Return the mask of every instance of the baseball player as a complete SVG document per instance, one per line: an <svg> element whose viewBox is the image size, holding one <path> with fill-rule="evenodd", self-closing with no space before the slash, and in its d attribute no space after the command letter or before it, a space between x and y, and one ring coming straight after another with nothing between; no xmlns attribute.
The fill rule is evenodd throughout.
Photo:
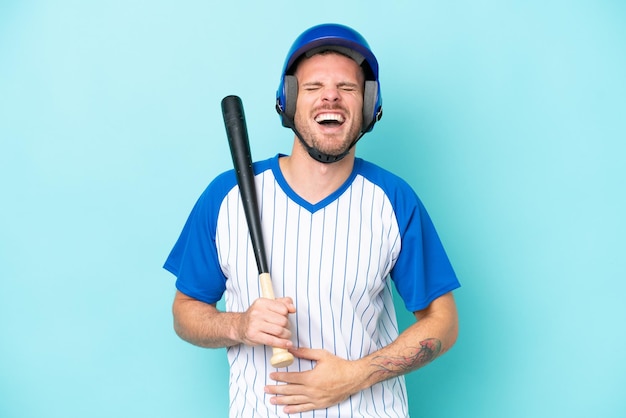
<svg viewBox="0 0 626 418"><path fill-rule="evenodd" d="M291 413L303 417L408 417L408 406L404 375L427 364L451 348L458 335L458 317L452 291L461 286L426 209L409 184L383 168L355 156L356 144L383 116L378 61L364 38L352 28L336 24L323 24L308 29L296 39L286 57L277 92L276 107L283 125L295 133L290 155L279 154L253 164L266 250L276 299L263 298L234 170L216 176L199 198L164 266L176 276L176 294L173 306L175 330L182 339L202 347L226 347L230 366L230 417L284 417ZM392 295L394 285L405 306L417 318L414 324L399 333ZM290 366L276 370L269 362L273 346L289 350L296 360ZM215 306L225 296L224 312Z"/></svg>

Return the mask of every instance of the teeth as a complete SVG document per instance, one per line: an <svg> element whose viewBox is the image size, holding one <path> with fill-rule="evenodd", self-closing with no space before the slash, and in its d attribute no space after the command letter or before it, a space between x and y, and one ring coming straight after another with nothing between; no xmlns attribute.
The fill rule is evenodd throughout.
<svg viewBox="0 0 626 418"><path fill-rule="evenodd" d="M332 113L322 113L315 118L315 121L319 123L323 122L332 121L342 123L344 122L344 118L340 114Z"/></svg>

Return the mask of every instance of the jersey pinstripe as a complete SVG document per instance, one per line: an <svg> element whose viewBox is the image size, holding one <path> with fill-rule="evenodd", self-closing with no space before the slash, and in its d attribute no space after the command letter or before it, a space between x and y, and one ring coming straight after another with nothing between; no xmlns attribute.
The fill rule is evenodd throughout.
<svg viewBox="0 0 626 418"><path fill-rule="evenodd" d="M343 358L358 359L392 342L399 335L392 296L390 275L409 309L416 310L427 306L431 300L457 287L458 283L428 216L413 191L400 178L357 158L352 175L341 188L323 201L313 205L303 200L292 191L279 170L277 157L255 164L256 180L265 243L275 295L293 297L297 311L290 319L294 342L298 346L325 349ZM213 304L225 294L226 311L244 312L260 294L257 268L234 175L231 170L215 180L199 200L165 266L177 276L177 287L181 292ZM263 389L269 381L271 348L239 345L227 349L230 367L230 413L232 417L283 417L282 408L270 405ZM326 410L307 413L302 417L408 417L407 397L404 378L400 377L382 382ZM286 370L303 372L315 366L311 361L298 359Z"/></svg>

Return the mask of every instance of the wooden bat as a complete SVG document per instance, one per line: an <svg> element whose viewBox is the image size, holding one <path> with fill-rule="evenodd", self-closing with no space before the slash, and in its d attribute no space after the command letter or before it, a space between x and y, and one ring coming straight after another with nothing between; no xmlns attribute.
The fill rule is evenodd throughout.
<svg viewBox="0 0 626 418"><path fill-rule="evenodd" d="M265 250L260 216L255 185L249 141L242 102L238 96L231 95L224 98L221 103L226 131L240 192L258 270L262 297L270 299L275 298ZM294 356L285 349L273 347L273 355L270 362L276 368L286 367L292 364Z"/></svg>

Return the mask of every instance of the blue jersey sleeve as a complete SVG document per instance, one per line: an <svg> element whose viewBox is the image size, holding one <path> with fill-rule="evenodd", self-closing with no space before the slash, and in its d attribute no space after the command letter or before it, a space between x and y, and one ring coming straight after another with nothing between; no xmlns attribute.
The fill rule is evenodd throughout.
<svg viewBox="0 0 626 418"><path fill-rule="evenodd" d="M391 274L399 294L404 301L407 309L412 312L427 308L433 300L459 287L459 282L430 217L422 203L416 195L414 205L399 211L398 218L402 240L401 252Z"/></svg>
<svg viewBox="0 0 626 418"><path fill-rule="evenodd" d="M398 292L408 310L413 312L427 308L433 300L459 287L459 282L432 221L423 204L415 192L406 181L384 170L372 165L364 164L364 171L384 190L391 202L396 217L401 238L401 250L390 274Z"/></svg>
<svg viewBox="0 0 626 418"><path fill-rule="evenodd" d="M225 289L226 278L221 269L217 253L216 240L216 231L217 219L223 198L237 183L232 170L217 177L205 190L195 204L178 239L164 264L164 268L176 276L176 287L182 293L206 303L216 303L221 299Z"/></svg>

